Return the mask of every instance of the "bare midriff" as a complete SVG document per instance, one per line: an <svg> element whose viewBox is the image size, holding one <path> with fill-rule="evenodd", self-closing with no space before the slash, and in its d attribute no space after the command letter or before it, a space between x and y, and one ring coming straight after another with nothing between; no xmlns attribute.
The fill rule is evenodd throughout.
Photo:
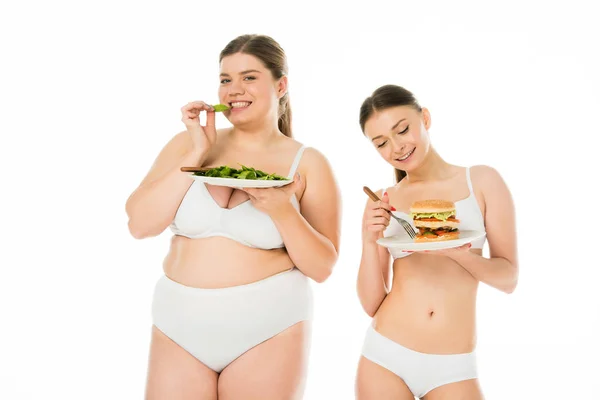
<svg viewBox="0 0 600 400"><path fill-rule="evenodd" d="M214 237L194 239L176 235L172 238L169 252L164 260L163 267L166 276L172 280L187 286L201 288L221 288L241 285L258 281L290 269L294 266L285 248L268 250L253 248L224 237Z"/></svg>
<svg viewBox="0 0 600 400"><path fill-rule="evenodd" d="M437 255L415 253L409 256L395 260L393 268L393 279L391 292L387 295L374 317L373 326L380 334L405 347L422 353L439 354L452 354L467 353L473 351L476 345L476 298L478 282L471 274L449 257Z"/></svg>

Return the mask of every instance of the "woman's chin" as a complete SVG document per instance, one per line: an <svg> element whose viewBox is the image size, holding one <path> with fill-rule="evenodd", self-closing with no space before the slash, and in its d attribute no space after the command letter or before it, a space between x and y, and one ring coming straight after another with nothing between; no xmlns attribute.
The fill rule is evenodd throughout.
<svg viewBox="0 0 600 400"><path fill-rule="evenodd" d="M253 114L254 115L241 115L241 112L239 115L233 114L235 113L230 113L230 114L227 118L230 123L235 126L254 125L260 118Z"/></svg>
<svg viewBox="0 0 600 400"><path fill-rule="evenodd" d="M395 160L393 160L390 164L396 169L408 172L414 169L415 167L414 163L412 162L402 163L404 162L399 162Z"/></svg>
<svg viewBox="0 0 600 400"><path fill-rule="evenodd" d="M241 116L229 115L227 119L232 125L237 126L244 125L248 123L250 119L242 117Z"/></svg>

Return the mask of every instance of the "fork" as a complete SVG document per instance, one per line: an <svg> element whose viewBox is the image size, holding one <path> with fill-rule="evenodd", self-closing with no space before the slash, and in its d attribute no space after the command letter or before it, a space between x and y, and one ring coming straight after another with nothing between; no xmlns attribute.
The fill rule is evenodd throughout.
<svg viewBox="0 0 600 400"><path fill-rule="evenodd" d="M417 236L415 231L410 224L410 223L405 220L394 215L392 212L388 211L391 216L398 222L400 223L410 237L413 239ZM363 189L366 194L374 201L380 201L380 198L372 191L366 186L364 186Z"/></svg>

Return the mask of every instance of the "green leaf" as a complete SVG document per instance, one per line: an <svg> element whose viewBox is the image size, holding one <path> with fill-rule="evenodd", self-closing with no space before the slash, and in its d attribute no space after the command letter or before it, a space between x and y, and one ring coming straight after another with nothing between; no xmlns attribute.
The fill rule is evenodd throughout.
<svg viewBox="0 0 600 400"><path fill-rule="evenodd" d="M194 172L194 175L210 177L229 178L260 180L286 180L287 178L274 173L270 174L260 170L240 164L241 169L238 169L224 165L203 171Z"/></svg>
<svg viewBox="0 0 600 400"><path fill-rule="evenodd" d="M230 167L229 167L226 166L221 169L220 174L221 177L230 177L232 172Z"/></svg>
<svg viewBox="0 0 600 400"><path fill-rule="evenodd" d="M445 221L446 220L451 216L455 214L455 212L453 211L447 211L449 212L435 213L411 213L411 216L413 219L434 218Z"/></svg>
<svg viewBox="0 0 600 400"><path fill-rule="evenodd" d="M212 106L215 112L221 112L229 110L230 108L229 106L221 104L217 104Z"/></svg>

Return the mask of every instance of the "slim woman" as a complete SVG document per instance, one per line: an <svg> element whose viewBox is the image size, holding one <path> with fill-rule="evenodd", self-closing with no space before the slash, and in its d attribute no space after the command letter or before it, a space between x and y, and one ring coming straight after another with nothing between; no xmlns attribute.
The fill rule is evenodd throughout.
<svg viewBox="0 0 600 400"><path fill-rule="evenodd" d="M244 35L232 40L220 53L219 102L231 106L225 115L233 127L216 130L214 107L202 101L190 102L181 109L185 130L175 135L162 150L144 179L128 200L126 206L131 234L139 239L155 236L170 227L173 233L170 249L164 260L164 274L157 283L152 306L153 323L146 392L146 399L302 399L309 349L312 294L309 281L323 282L331 273L338 256L340 221L339 193L332 171L325 157L313 148L307 148L292 138L286 58L283 49L270 36ZM193 180L179 169L184 166L235 166L240 164L292 178L294 182L281 188L243 189L209 185ZM200 124L200 115L206 112L206 126Z"/></svg>
<svg viewBox="0 0 600 400"><path fill-rule="evenodd" d="M357 285L358 294L363 308L373 319L365 338L356 378L357 399L411 399L415 397L427 400L454 399L482 399L483 395L477 377L475 349L476 345L476 297L480 281L506 293L512 293L517 285L518 269L514 208L509 190L499 173L491 167L482 165L467 168L447 163L434 148L430 138L431 115L426 108L421 107L411 92L399 86L387 85L378 89L363 102L360 112L360 125L365 135L384 160L396 169L396 185L376 192L381 201L367 200L363 221L363 247ZM487 233L484 237L458 248L425 252L404 253L393 258L375 241L384 236L407 234L396 220L390 221L390 212L413 223L408 211L414 201L438 199L454 202L460 230L477 230ZM487 238L491 257L482 257L482 248Z"/></svg>

